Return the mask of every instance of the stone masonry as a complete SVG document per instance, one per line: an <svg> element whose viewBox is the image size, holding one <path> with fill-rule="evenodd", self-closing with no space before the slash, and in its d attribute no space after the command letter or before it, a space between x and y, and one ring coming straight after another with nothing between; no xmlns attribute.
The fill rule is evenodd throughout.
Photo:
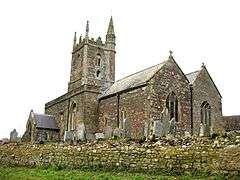
<svg viewBox="0 0 240 180"><path fill-rule="evenodd" d="M72 136L72 141L85 140L91 140L96 138L95 134L98 133L99 137L109 138L113 136L125 137L135 139L149 138L149 136L161 137L170 134L174 136L188 134L204 136L208 136L223 129L225 124L222 117L222 97L219 91L204 64L201 69L188 74L183 73L175 60L171 51L169 57L159 64L135 73L115 82L115 53L116 40L112 16L108 26L105 42L99 37L95 39L89 37L89 22L87 22L85 35L78 38L74 33L70 80L68 84L68 92L65 94L45 104L45 114L53 116L59 131L59 140L65 140Z"/></svg>

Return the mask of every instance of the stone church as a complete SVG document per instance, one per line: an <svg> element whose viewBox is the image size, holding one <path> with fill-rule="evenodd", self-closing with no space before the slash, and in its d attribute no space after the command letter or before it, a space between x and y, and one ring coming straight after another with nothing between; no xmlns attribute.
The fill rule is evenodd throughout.
<svg viewBox="0 0 240 180"><path fill-rule="evenodd" d="M77 39L76 32L74 36L70 79L67 93L45 104L45 114L37 114L31 111L27 124L27 129L24 135L25 139L37 140L41 139L48 140L79 140L100 138L109 138L113 136L117 136L126 137L134 139L146 138L150 135L160 136L164 136L168 134L179 135L183 135L187 132L191 134L208 136L223 126L222 107L222 97L219 91L204 64L196 71L186 74L181 69L175 60L171 51L168 58L156 65L135 73L119 80L115 81L115 69L116 39L112 16L108 26L105 42L99 37L95 39L89 37L89 24L87 21L85 36Z"/></svg>

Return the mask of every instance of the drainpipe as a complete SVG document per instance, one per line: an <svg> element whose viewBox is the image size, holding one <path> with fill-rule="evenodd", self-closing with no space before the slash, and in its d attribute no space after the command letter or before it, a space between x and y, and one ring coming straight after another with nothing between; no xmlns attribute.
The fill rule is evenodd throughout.
<svg viewBox="0 0 240 180"><path fill-rule="evenodd" d="M193 87L191 83L190 85L190 92L191 96L190 94L191 108L191 113L190 111L191 117L191 135L193 135Z"/></svg>
<svg viewBox="0 0 240 180"><path fill-rule="evenodd" d="M119 125L119 106L120 96L121 95L117 94L117 129Z"/></svg>

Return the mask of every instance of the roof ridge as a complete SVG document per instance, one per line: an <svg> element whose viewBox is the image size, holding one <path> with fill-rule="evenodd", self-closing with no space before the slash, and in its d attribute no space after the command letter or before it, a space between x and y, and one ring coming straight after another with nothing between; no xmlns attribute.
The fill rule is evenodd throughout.
<svg viewBox="0 0 240 180"><path fill-rule="evenodd" d="M116 83L122 80L134 75L149 69L162 64L166 62L167 61L163 61L163 62L157 64L149 67L141 70L129 75L124 77L120 79L115 82Z"/></svg>
<svg viewBox="0 0 240 180"><path fill-rule="evenodd" d="M195 71L185 74L186 75L187 75L195 73L200 72L200 70L195 70Z"/></svg>
<svg viewBox="0 0 240 180"><path fill-rule="evenodd" d="M46 116L55 117L52 115L46 114L34 113L35 115L39 115Z"/></svg>

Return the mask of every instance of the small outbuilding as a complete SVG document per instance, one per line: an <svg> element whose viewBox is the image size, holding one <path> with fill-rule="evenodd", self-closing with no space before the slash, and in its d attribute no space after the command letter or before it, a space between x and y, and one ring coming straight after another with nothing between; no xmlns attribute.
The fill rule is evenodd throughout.
<svg viewBox="0 0 240 180"><path fill-rule="evenodd" d="M33 112L33 110L31 110L27 123L26 128L26 130L22 138L23 141L47 141L54 141L59 140L59 129L54 116L45 114L38 114Z"/></svg>

